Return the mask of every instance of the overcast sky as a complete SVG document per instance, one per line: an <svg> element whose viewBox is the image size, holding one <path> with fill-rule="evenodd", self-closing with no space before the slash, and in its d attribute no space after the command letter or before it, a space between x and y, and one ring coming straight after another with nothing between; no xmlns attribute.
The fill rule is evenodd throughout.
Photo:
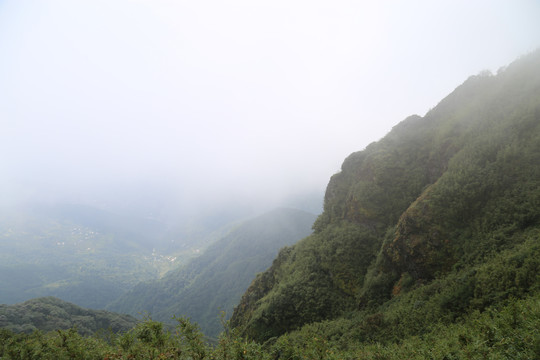
<svg viewBox="0 0 540 360"><path fill-rule="evenodd" d="M153 191L171 189L170 198L180 202L203 198L205 205L225 195L276 200L294 193L315 190L322 193L331 175L339 170L344 157L381 138L396 124L411 114L423 115L469 76L488 68L492 72L540 46L540 0L367 1L191 0L0 0L0 196L5 200L17 197L58 196L79 201L103 200L106 196L152 195Z"/></svg>

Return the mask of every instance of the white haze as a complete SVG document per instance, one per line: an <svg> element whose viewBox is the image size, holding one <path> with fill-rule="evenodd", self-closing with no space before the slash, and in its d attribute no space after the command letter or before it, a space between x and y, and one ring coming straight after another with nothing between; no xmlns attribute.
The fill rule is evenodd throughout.
<svg viewBox="0 0 540 360"><path fill-rule="evenodd" d="M540 1L321 1L89 0L0 0L0 202L10 205L19 200L67 201L137 209L142 213L160 208L203 209L232 201L278 205L294 194L318 193L321 199L330 176L339 170L344 157L385 135L397 122L414 113L422 115L469 76L485 69L493 71L540 46Z"/></svg>

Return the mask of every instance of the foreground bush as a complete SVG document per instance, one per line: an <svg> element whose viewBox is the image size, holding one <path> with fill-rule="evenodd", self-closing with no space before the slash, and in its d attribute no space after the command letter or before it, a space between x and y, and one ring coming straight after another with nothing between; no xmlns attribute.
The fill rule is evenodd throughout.
<svg viewBox="0 0 540 360"><path fill-rule="evenodd" d="M351 338L346 346L334 339L326 338L309 327L280 337L263 345L243 339L236 331L226 328L215 345L209 344L197 325L184 318L177 318L177 327L169 331L162 323L147 319L128 332L121 335L107 334L91 337L80 336L75 329L43 333L37 331L31 334L15 334L8 330L0 330L0 356L1 360L14 359L189 359L195 360L274 359L455 359L531 359L540 358L540 294L520 300L509 299L504 306L488 308L483 312L475 311L466 317L452 324L435 323L422 336L411 336L395 342L365 342Z"/></svg>

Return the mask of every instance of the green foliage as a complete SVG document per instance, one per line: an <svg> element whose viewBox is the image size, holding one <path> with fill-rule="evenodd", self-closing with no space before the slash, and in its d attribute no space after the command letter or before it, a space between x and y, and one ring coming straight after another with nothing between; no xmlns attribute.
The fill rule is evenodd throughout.
<svg viewBox="0 0 540 360"><path fill-rule="evenodd" d="M363 284L363 277L377 249L377 242L372 230L363 225L343 221L328 226L323 230L300 242L293 247L281 252L271 269L255 279L241 301L238 309L242 309L242 316L236 315L231 319L233 326L245 327L245 334L260 341L282 334L289 330L298 328L307 322L318 321L336 316L353 308L355 304L354 297Z"/></svg>
<svg viewBox="0 0 540 360"><path fill-rule="evenodd" d="M59 329L64 330L72 328L77 328L78 333L85 335L90 335L102 330L109 329L114 332L124 332L129 330L137 323L136 319L130 316L117 314L101 310L94 310L86 309L53 297L47 297L29 300L23 303L12 305L0 305L0 327L16 332L21 332L30 333L37 330L46 331L50 331Z"/></svg>
<svg viewBox="0 0 540 360"><path fill-rule="evenodd" d="M229 329L221 335L217 346L213 347L206 343L203 335L196 324L192 323L186 318L176 318L177 324L174 332L168 331L162 323L147 318L125 334L106 339L98 337L84 337L78 334L75 329L53 331L46 333L37 331L31 334L16 334L4 329L0 329L0 358L12 360L19 359L115 359L183 359L197 360L212 359L216 360L235 359L253 360L270 359L269 353L264 351L261 345L241 339L234 331Z"/></svg>
<svg viewBox="0 0 540 360"><path fill-rule="evenodd" d="M495 307L489 307L481 311L475 310L451 323L436 319L427 324L421 333L406 333L395 339L390 338L388 330L380 331L393 322L381 313L365 316L360 314L335 320L306 325L300 330L271 339L263 345L241 338L237 330L229 328L224 321L225 328L215 346L209 345L196 325L185 318L178 318L175 331L171 332L161 323L148 318L125 334L106 338L81 336L74 329L53 331L45 333L37 331L30 334L17 334L5 329L0 329L0 358L5 359L196 359L228 360L275 359L423 359L429 358L464 359L488 358L493 359L531 359L540 357L540 293L536 292L522 299L511 298ZM383 334L379 340L369 335L374 332Z"/></svg>
<svg viewBox="0 0 540 360"><path fill-rule="evenodd" d="M429 332L421 336L413 336L396 343L385 345L379 343L372 345L367 345L351 352L358 358L375 359L424 359L428 358L469 359L487 358L492 359L531 359L540 357L540 336L537 330L540 319L540 298L537 296L526 300L513 302L501 309L489 309L482 313L476 312L468 316L461 321L450 325L436 323L432 325Z"/></svg>

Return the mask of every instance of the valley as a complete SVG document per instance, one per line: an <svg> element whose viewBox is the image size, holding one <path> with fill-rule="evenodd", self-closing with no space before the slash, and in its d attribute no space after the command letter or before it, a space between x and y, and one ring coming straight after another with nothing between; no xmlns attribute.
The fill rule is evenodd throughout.
<svg viewBox="0 0 540 360"><path fill-rule="evenodd" d="M156 280L168 272L200 254L203 249L227 229L209 228L190 238L190 242L183 242L184 234L176 229L171 230L166 224L138 218L122 217L112 213L87 206L76 205L57 205L53 206L33 205L11 212L3 212L0 218L0 303L12 304L36 297L53 296L75 303L80 306L101 309L142 281Z"/></svg>

